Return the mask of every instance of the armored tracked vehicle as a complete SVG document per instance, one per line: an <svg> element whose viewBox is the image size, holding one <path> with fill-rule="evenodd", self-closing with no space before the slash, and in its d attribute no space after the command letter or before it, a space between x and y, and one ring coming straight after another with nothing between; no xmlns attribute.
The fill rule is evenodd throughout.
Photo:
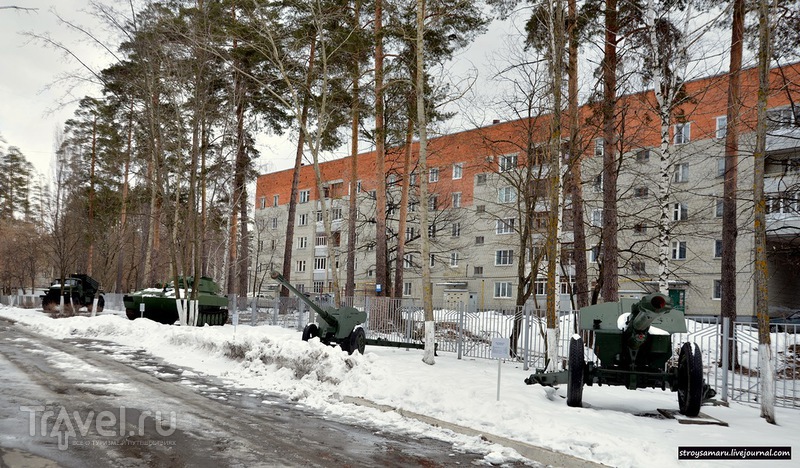
<svg viewBox="0 0 800 468"><path fill-rule="evenodd" d="M174 324L179 318L174 281L163 287L144 289L123 297L127 317L131 320L139 318L146 318L164 324ZM210 325L224 325L228 319L228 298L219 294L219 287L211 278L203 276L199 280L197 300L199 312L197 322L197 326ZM194 277L179 277L180 298L184 299L191 296ZM144 311L140 310L143 303Z"/></svg>

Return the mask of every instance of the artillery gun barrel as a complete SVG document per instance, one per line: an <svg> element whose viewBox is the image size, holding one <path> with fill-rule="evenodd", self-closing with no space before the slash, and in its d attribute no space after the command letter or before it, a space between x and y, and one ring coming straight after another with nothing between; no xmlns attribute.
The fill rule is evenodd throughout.
<svg viewBox="0 0 800 468"><path fill-rule="evenodd" d="M271 271L271 278L279 282L288 289L313 310L332 327L338 327L338 320L333 316L321 308L307 297L307 296L299 291L290 284L281 274L276 271Z"/></svg>
<svg viewBox="0 0 800 468"><path fill-rule="evenodd" d="M670 311L672 307L669 297L662 294L645 295L639 302L633 305L630 319L626 327L626 331L638 333L645 332L649 329L653 321L662 315Z"/></svg>

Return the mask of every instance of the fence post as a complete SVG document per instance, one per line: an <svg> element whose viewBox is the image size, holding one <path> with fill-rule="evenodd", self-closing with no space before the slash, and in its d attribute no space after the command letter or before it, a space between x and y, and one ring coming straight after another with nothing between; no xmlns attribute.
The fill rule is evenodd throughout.
<svg viewBox="0 0 800 468"><path fill-rule="evenodd" d="M729 317L722 317L722 324L723 331L722 336L722 378L721 397L723 402L728 403L728 390L729 368L729 364L730 335L729 331L730 319Z"/></svg>
<svg viewBox="0 0 800 468"><path fill-rule="evenodd" d="M523 320L523 347L522 351L523 359L523 370L527 371L529 368L529 359L530 331L529 308L527 300L522 306Z"/></svg>
<svg viewBox="0 0 800 468"><path fill-rule="evenodd" d="M458 330L457 353L457 359L462 359L463 353L463 331L465 315L465 308L463 302L459 302L458 311Z"/></svg>

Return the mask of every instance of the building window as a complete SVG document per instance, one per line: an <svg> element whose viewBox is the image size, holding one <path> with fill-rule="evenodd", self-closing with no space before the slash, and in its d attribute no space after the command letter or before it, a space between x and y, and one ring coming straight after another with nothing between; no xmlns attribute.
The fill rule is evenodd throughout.
<svg viewBox="0 0 800 468"><path fill-rule="evenodd" d="M403 296L410 296L412 292L412 283L410 282L404 282L403 285Z"/></svg>
<svg viewBox="0 0 800 468"><path fill-rule="evenodd" d="M266 198L267 197L263 196L259 198L259 208L261 209L265 209L266 207Z"/></svg>
<svg viewBox="0 0 800 468"><path fill-rule="evenodd" d="M726 137L727 123L727 116L720 116L716 118L716 128L715 137L718 139L723 139Z"/></svg>
<svg viewBox="0 0 800 468"><path fill-rule="evenodd" d="M412 187L416 186L417 180L417 174L414 172L412 172L409 177L409 185Z"/></svg>
<svg viewBox="0 0 800 468"><path fill-rule="evenodd" d="M461 203L462 195L460 192L457 192L452 194L452 208L459 208L461 207Z"/></svg>
<svg viewBox="0 0 800 468"><path fill-rule="evenodd" d="M277 246L277 241L276 239L272 239L271 242L271 250L275 250ZM263 246L261 243L263 241L259 241L259 250L262 250Z"/></svg>
<svg viewBox="0 0 800 468"><path fill-rule="evenodd" d="M672 208L673 208L673 212L672 221L680 221L688 219L688 208L686 203L673 203Z"/></svg>
<svg viewBox="0 0 800 468"><path fill-rule="evenodd" d="M412 240L416 238L416 231L414 227L407 227L405 231L405 240L407 241Z"/></svg>
<svg viewBox="0 0 800 468"><path fill-rule="evenodd" d="M373 277L374 275L374 269L368 269L367 272L367 277Z"/></svg>
<svg viewBox="0 0 800 468"><path fill-rule="evenodd" d="M459 258L459 253L457 252L451 252L450 255L450 266L452 267L456 267L458 266Z"/></svg>
<svg viewBox="0 0 800 468"><path fill-rule="evenodd" d="M542 281L538 281L534 283L534 294L537 295L545 295L546 291L546 282Z"/></svg>
<svg viewBox="0 0 800 468"><path fill-rule="evenodd" d="M498 161L499 165L499 172L507 172L516 169L517 165L517 154L511 155L500 156Z"/></svg>
<svg viewBox="0 0 800 468"><path fill-rule="evenodd" d="M307 237L303 236L299 236L301 237L298 237L298 249L303 249L307 248Z"/></svg>
<svg viewBox="0 0 800 468"><path fill-rule="evenodd" d="M503 187L498 190L498 199L499 203L510 203L516 201L516 192L514 187Z"/></svg>
<svg viewBox="0 0 800 468"><path fill-rule="evenodd" d="M273 230L278 228L278 219L277 217L273 217L272 219L271 217L271 229L273 229Z"/></svg>
<svg viewBox="0 0 800 468"><path fill-rule="evenodd" d="M589 259L590 263L597 263L600 258L600 249L598 245L594 245L590 248L589 255Z"/></svg>
<svg viewBox="0 0 800 468"><path fill-rule="evenodd" d="M316 221L318 222L322 222L324 218L323 217L324 215L322 210L318 210L317 212L316 210Z"/></svg>
<svg viewBox="0 0 800 468"><path fill-rule="evenodd" d="M439 168L430 168L429 171L429 182L433 183L434 182L438 182L439 178Z"/></svg>
<svg viewBox="0 0 800 468"><path fill-rule="evenodd" d="M591 213L591 225L595 227L601 227L602 225L603 214L603 210L601 209L593 209Z"/></svg>
<svg viewBox="0 0 800 468"><path fill-rule="evenodd" d="M313 284L313 292L318 294L323 292L324 286L324 282L322 281L314 281Z"/></svg>
<svg viewBox="0 0 800 468"><path fill-rule="evenodd" d="M451 227L451 237L460 237L461 231L460 226L460 222L454 222Z"/></svg>
<svg viewBox="0 0 800 468"><path fill-rule="evenodd" d="M414 266L413 263L413 255L411 254L405 254L403 258L404 262L404 268L411 268Z"/></svg>
<svg viewBox="0 0 800 468"><path fill-rule="evenodd" d="M632 261L630 265L632 274L642 275L646 274L645 267L645 262L643 261Z"/></svg>
<svg viewBox="0 0 800 468"><path fill-rule="evenodd" d="M593 191L596 193L601 193L603 190L603 174L601 173L594 178L592 183Z"/></svg>
<svg viewBox="0 0 800 468"><path fill-rule="evenodd" d="M435 194L430 196L428 200L429 210L433 211L437 210L438 202L438 195Z"/></svg>
<svg viewBox="0 0 800 468"><path fill-rule="evenodd" d="M714 281L713 279L712 294L712 299L716 300L720 300L721 298L721 287L722 283L720 279L715 279Z"/></svg>
<svg viewBox="0 0 800 468"><path fill-rule="evenodd" d="M494 282L494 298L512 298L512 290L513 286L511 282Z"/></svg>
<svg viewBox="0 0 800 468"><path fill-rule="evenodd" d="M279 194L278 196L277 194L273 196L273 207L278 207L279 205Z"/></svg>
<svg viewBox="0 0 800 468"><path fill-rule="evenodd" d="M428 230L428 236L431 240L436 238L437 228L435 223L433 223L429 225Z"/></svg>
<svg viewBox="0 0 800 468"><path fill-rule="evenodd" d="M495 256L495 266L507 266L513 264L513 250L509 249L505 250L497 250Z"/></svg>
<svg viewBox="0 0 800 468"><path fill-rule="evenodd" d="M689 167L687 163L679 163L674 166L673 178L673 182L678 183L683 183L688 182Z"/></svg>
<svg viewBox="0 0 800 468"><path fill-rule="evenodd" d="M717 159L717 171L716 176L719 177L723 177L725 174L725 159L724 157L720 157L718 158Z"/></svg>
<svg viewBox="0 0 800 468"><path fill-rule="evenodd" d="M645 234L647 231L647 227L645 224L641 223L636 223L633 228L634 234Z"/></svg>
<svg viewBox="0 0 800 468"><path fill-rule="evenodd" d="M594 153L595 157L600 157L601 159L604 155L604 139L602 138L598 138L594 140Z"/></svg>
<svg viewBox="0 0 800 468"><path fill-rule="evenodd" d="M477 205L476 208L476 213L484 213L485 211L485 205Z"/></svg>
<svg viewBox="0 0 800 468"><path fill-rule="evenodd" d="M326 268L327 262L327 258L325 257L315 257L314 260L314 269L318 271L321 270L325 270Z"/></svg>
<svg viewBox="0 0 800 468"><path fill-rule="evenodd" d="M647 186L642 186L638 187L634 187L634 197L639 198L643 198L648 196L649 192L649 190Z"/></svg>
<svg viewBox="0 0 800 468"><path fill-rule="evenodd" d="M783 108L767 110L767 124L770 129L773 129L783 127L790 127L796 125L799 119L800 121L800 106L793 110L791 107L785 107Z"/></svg>
<svg viewBox="0 0 800 468"><path fill-rule="evenodd" d="M310 199L310 190L301 190L299 193L299 203L308 203Z"/></svg>
<svg viewBox="0 0 800 468"><path fill-rule="evenodd" d="M436 259L434 254L430 254L429 257L429 264L431 268L435 267L436 263Z"/></svg>
<svg viewBox="0 0 800 468"><path fill-rule="evenodd" d="M674 144L677 145L688 143L691 137L690 131L691 125L690 121L685 123L674 124Z"/></svg>
<svg viewBox="0 0 800 468"><path fill-rule="evenodd" d="M315 238L315 246L318 247L322 247L327 246L327 236L324 234L317 234Z"/></svg>
<svg viewBox="0 0 800 468"><path fill-rule="evenodd" d="M295 284L295 288L300 292L303 293L305 290L305 284L301 283L297 283L299 284Z"/></svg>
<svg viewBox="0 0 800 468"><path fill-rule="evenodd" d="M389 174L387 178L387 186L392 186L394 185L396 181L396 177L395 174Z"/></svg>
<svg viewBox="0 0 800 468"><path fill-rule="evenodd" d="M416 212L417 210L418 202L409 202L408 207L408 212Z"/></svg>
<svg viewBox="0 0 800 468"><path fill-rule="evenodd" d="M514 218L506 218L504 219L500 219L496 220L496 234L498 235L509 234L514 232L515 220Z"/></svg>
<svg viewBox="0 0 800 468"><path fill-rule="evenodd" d="M476 185L479 186L485 185L487 181L487 175L485 174L477 174L476 177Z"/></svg>
<svg viewBox="0 0 800 468"><path fill-rule="evenodd" d="M641 149L637 151L636 156L636 161L641 163L648 162L650 157L650 150L648 149Z"/></svg>
<svg viewBox="0 0 800 468"><path fill-rule="evenodd" d="M671 258L674 260L686 260L686 253L687 245L685 241L673 241L671 249Z"/></svg>
<svg viewBox="0 0 800 468"><path fill-rule="evenodd" d="M475 240L475 244L478 245L483 245L484 243L484 236L476 236Z"/></svg>
<svg viewBox="0 0 800 468"><path fill-rule="evenodd" d="M341 207L337 207L332 209L332 219L335 220L341 220L343 217L343 211Z"/></svg>
<svg viewBox="0 0 800 468"><path fill-rule="evenodd" d="M362 192L362 181L358 179L356 187L356 192L357 194Z"/></svg>
<svg viewBox="0 0 800 468"><path fill-rule="evenodd" d="M300 214L298 218L298 225L301 226L306 226L308 223L308 214L306 213L302 213L304 214Z"/></svg>
<svg viewBox="0 0 800 468"><path fill-rule="evenodd" d="M723 198L715 198L715 217L718 218L722 218L723 214L724 200Z"/></svg>
<svg viewBox="0 0 800 468"><path fill-rule="evenodd" d="M475 266L473 270L473 274L476 276L480 276L483 275L483 267L481 266Z"/></svg>
<svg viewBox="0 0 800 468"><path fill-rule="evenodd" d="M453 166L452 179L454 180L461 179L463 174L463 163L454 163Z"/></svg>
<svg viewBox="0 0 800 468"><path fill-rule="evenodd" d="M714 258L721 258L722 254L722 240L720 239L716 239L714 245Z"/></svg>
<svg viewBox="0 0 800 468"><path fill-rule="evenodd" d="M301 273L306 271L306 261L304 260L300 260L296 261L296 266L295 271Z"/></svg>

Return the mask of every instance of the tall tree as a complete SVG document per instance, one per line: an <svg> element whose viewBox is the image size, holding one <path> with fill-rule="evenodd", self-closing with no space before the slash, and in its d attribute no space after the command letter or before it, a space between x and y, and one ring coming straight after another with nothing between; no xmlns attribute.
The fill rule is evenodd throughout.
<svg viewBox="0 0 800 468"><path fill-rule="evenodd" d="M376 186L376 211L375 215L376 243L375 249L376 267L376 283L383 289L375 292L379 295L384 295L389 286L387 266L388 259L387 250L386 225L386 187L385 158L384 71L384 39L383 16L383 0L375 0L375 19L374 23L375 45L374 63L375 113L375 140L376 170L375 174ZM418 0L417 9L422 4Z"/></svg>
<svg viewBox="0 0 800 468"><path fill-rule="evenodd" d="M755 294L755 306L758 325L759 351L758 356L760 375L761 415L768 423L776 424L775 411L775 373L772 356L768 305L768 275L766 245L766 210L764 192L764 184L767 130L766 113L769 84L771 49L769 0L759 0L758 7L759 40L758 45L758 75L759 81L757 105L756 142L754 151L753 194L755 204L754 211L755 276L754 280Z"/></svg>
<svg viewBox="0 0 800 468"><path fill-rule="evenodd" d="M737 218L739 133L741 104L740 100L741 76L743 49L745 6L744 0L734 0L731 33L731 45L728 83L727 106L725 133L725 162L723 195L721 270L721 291L720 316L729 318L728 336L733 336L735 329L734 322L737 316L737 297L736 284L737 274L736 249L738 234ZM738 356L735 345L729 347L728 363L731 369L735 368Z"/></svg>
<svg viewBox="0 0 800 468"><path fill-rule="evenodd" d="M429 259L430 253L428 211L429 211L428 194L427 128L427 120L425 100L425 62L424 58L425 48L424 43L425 21L425 0L417 0L416 61L417 67L416 81L417 115L419 139L420 190L421 208L421 222L422 280L425 336L423 362L430 365L435 364L435 326L433 313L431 276Z"/></svg>

